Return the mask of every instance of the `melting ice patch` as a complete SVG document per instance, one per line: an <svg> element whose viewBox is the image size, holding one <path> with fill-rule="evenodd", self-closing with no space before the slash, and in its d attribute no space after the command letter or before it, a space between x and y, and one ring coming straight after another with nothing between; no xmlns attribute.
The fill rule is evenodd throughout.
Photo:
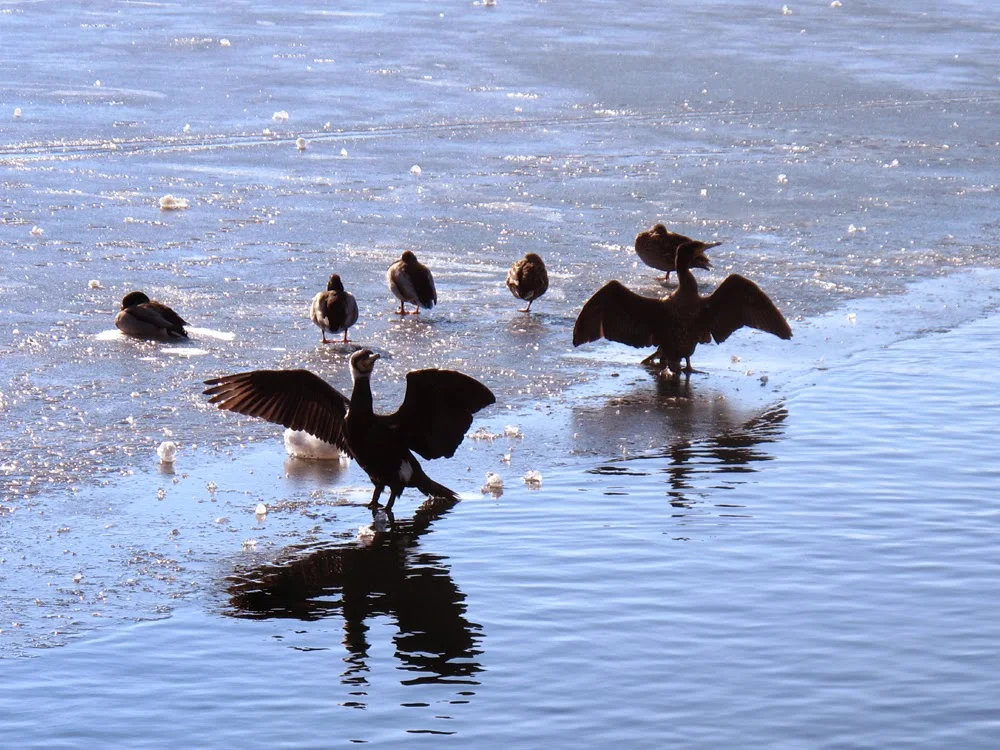
<svg viewBox="0 0 1000 750"><path fill-rule="evenodd" d="M492 441L501 436L490 431L484 427L481 427L476 430L466 435L467 438L474 441Z"/></svg>
<svg viewBox="0 0 1000 750"><path fill-rule="evenodd" d="M498 499L503 493L503 480L501 476L493 472L488 472L486 475L486 480L481 489L482 494L489 494Z"/></svg>
<svg viewBox="0 0 1000 750"><path fill-rule="evenodd" d="M542 476L540 472L536 470L528 470L525 474L523 478L524 483L530 487L535 488L540 488L542 483Z"/></svg>
<svg viewBox="0 0 1000 750"><path fill-rule="evenodd" d="M161 210L179 210L189 208L189 204L188 199L176 197L171 194L167 194L159 199L159 206Z"/></svg>

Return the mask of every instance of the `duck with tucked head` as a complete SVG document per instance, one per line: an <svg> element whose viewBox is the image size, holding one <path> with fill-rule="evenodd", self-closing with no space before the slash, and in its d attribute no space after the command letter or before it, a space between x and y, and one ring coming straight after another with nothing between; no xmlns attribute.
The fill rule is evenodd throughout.
<svg viewBox="0 0 1000 750"><path fill-rule="evenodd" d="M186 339L188 335L184 327L188 325L172 308L150 298L141 291L133 291L126 295L121 301L121 309L116 315L115 324L118 329L127 335L139 338L164 340L169 339Z"/></svg>
<svg viewBox="0 0 1000 750"><path fill-rule="evenodd" d="M711 295L702 297L690 266L701 250L702 243L694 241L680 245L676 252L676 264L679 286L670 296L660 299L641 296L629 290L618 281L609 281L586 302L575 323L573 335L574 346L604 338L636 347L657 346L657 351L643 362L648 363L657 358L673 375L680 373L680 359L686 360L685 373L693 372L690 359L698 343L721 343L737 330L745 326L771 333L783 339L791 338L792 332L786 320L767 295L753 282L737 274L730 274Z"/></svg>
<svg viewBox="0 0 1000 750"><path fill-rule="evenodd" d="M645 264L667 273L663 281L669 281L670 273L676 269L675 263L677 250L682 244L695 243L696 250L690 266L705 269L710 268L709 260L704 254L705 250L718 246L721 242L704 242L692 239L684 235L668 231L664 225L658 223L650 229L637 235L635 241L635 251Z"/></svg>
<svg viewBox="0 0 1000 750"><path fill-rule="evenodd" d="M436 290L432 274L428 268L419 262L412 251L407 250L402 253L401 258L390 266L387 271L386 280L391 292L400 302L399 315L406 315L405 302L417 306L412 314L419 314L420 308L431 309L437 302Z"/></svg>
<svg viewBox="0 0 1000 750"><path fill-rule="evenodd" d="M313 298L310 309L310 318L322 331L322 344L332 343L325 338L326 331L335 334L343 332L342 343L349 343L348 334L348 329L357 322L359 313L355 297L346 291L339 275L334 273L329 279L326 291L317 293Z"/></svg>
<svg viewBox="0 0 1000 750"><path fill-rule="evenodd" d="M528 302L527 307L519 311L530 313L531 302L542 296L548 289L548 279L546 267L541 257L534 253L527 253L523 259L514 262L507 275L506 284L514 297Z"/></svg>
<svg viewBox="0 0 1000 750"><path fill-rule="evenodd" d="M402 404L394 414L383 415L374 413L370 378L378 354L364 348L351 356L350 361L354 389L349 399L318 376L306 370L260 370L225 376L207 381L205 393L218 408L268 420L294 430L303 430L346 451L365 470L375 487L370 506L374 513L385 486L391 491L384 510L389 511L406 487L413 487L431 497L458 500L456 492L428 478L413 455L414 451L426 459L453 456L472 422L473 414L496 401L492 391L469 375L450 370L428 369L412 371L406 375L406 391Z"/></svg>

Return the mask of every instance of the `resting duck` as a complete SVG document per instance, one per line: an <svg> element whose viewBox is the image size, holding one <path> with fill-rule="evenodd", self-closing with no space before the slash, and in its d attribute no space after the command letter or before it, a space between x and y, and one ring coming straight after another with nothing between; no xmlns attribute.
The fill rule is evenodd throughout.
<svg viewBox="0 0 1000 750"><path fill-rule="evenodd" d="M575 323L573 335L574 346L604 338L636 347L657 346L657 351L643 362L659 358L660 364L676 375L680 372L680 359L686 359L685 373L693 372L690 359L698 343L723 342L740 327L747 326L771 333L783 339L791 339L792 333L786 320L768 297L755 283L737 274L729 275L710 296L702 297L690 267L702 248L703 243L694 241L680 245L675 254L679 286L670 296L662 299L644 297L634 293L617 281L609 281L586 302Z"/></svg>
<svg viewBox="0 0 1000 750"><path fill-rule="evenodd" d="M342 343L348 343L348 329L358 321L358 307L355 297L346 291L338 274L332 274L328 282L327 291L317 293L312 300L310 311L310 318L322 331L322 343L333 343L326 339L325 334L328 330L333 334L343 332Z"/></svg>
<svg viewBox="0 0 1000 750"><path fill-rule="evenodd" d="M548 278L545 265L541 257L534 253L527 253L523 259L514 262L507 275L506 284L515 298L528 301L528 306L519 312L530 312L531 303L536 299L542 296L548 289Z"/></svg>
<svg viewBox="0 0 1000 750"><path fill-rule="evenodd" d="M708 243L695 240L681 234L668 231L664 225L658 223L650 229L637 235L635 241L635 251L644 263L656 269L667 272L664 281L669 281L670 273L675 270L675 258L678 247L685 243L696 243L697 250L691 264L694 267L705 269L711 268L708 260L703 251L722 244L721 242L712 242Z"/></svg>
<svg viewBox="0 0 1000 750"><path fill-rule="evenodd" d="M303 430L346 451L366 471L375 487L369 508L375 511L384 488L389 486L390 496L385 508L387 512L406 487L414 487L429 496L457 500L457 493L427 477L412 452L427 458L452 457L472 422L472 414L496 401L492 391L468 375L449 370L427 369L408 372L404 402L393 415L374 414L370 377L378 354L364 348L351 356L350 363L354 386L350 399L308 370L260 370L225 376L204 382L211 387L203 391L218 408L268 420L294 430Z"/></svg>
<svg viewBox="0 0 1000 750"><path fill-rule="evenodd" d="M167 339L188 338L184 326L188 325L178 314L169 307L157 301L151 301L145 293L134 291L126 295L121 301L121 310L116 314L115 326L126 335L148 339Z"/></svg>
<svg viewBox="0 0 1000 750"><path fill-rule="evenodd" d="M418 261L414 253L408 250L403 252L401 258L390 266L387 271L386 278L389 287L392 293L400 302L400 308L398 314L402 315L406 314L404 303L411 303L417 307L412 314L419 314L420 308L431 309L437 302L436 291L433 278L429 269Z"/></svg>

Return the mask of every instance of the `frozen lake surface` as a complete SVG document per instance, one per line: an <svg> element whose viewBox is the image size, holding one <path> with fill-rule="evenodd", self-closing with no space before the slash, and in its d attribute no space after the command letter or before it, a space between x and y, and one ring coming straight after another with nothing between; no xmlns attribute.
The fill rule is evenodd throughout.
<svg viewBox="0 0 1000 750"><path fill-rule="evenodd" d="M992 594L998 574L995 441L1000 287L998 195L1000 81L995 62L1000 10L988 1L781 3L517 3L249 4L107 3L92 7L0 0L0 312L0 675L0 729L20 747L401 745L412 734L447 735L462 746L996 747L997 636ZM520 435L465 441L454 459L425 463L428 475L462 493L458 505L426 504L410 489L396 505L395 525L371 529L369 480L356 466L288 458L279 427L216 411L201 394L205 378L254 368L307 367L349 392L348 347L322 345L307 304L336 271L362 309L352 339L381 353L373 381L377 410L394 410L409 369L455 367L484 381L498 397L472 428ZM570 330L583 301L612 277L649 296L669 290L632 252L635 234L658 221L700 239L721 241L700 281L709 290L734 271L756 280L786 314L796 335L789 343L748 330L696 352L690 384L665 383L637 362L648 353L601 341L573 350ZM173 345L126 339L112 325L121 297L135 288L172 306L192 324L191 341ZM408 248L435 272L439 307L399 320L384 269ZM529 251L545 257L552 285L527 317L502 283L509 265ZM179 445L175 464L160 465L155 448L166 439ZM502 493L481 492L488 471L503 477ZM161 210L164 195L188 201L188 209Z"/></svg>

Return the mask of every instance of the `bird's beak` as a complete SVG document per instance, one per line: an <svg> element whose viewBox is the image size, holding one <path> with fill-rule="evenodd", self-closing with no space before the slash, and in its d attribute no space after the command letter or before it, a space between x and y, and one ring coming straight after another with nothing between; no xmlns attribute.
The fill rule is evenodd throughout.
<svg viewBox="0 0 1000 750"><path fill-rule="evenodd" d="M374 352L369 356L369 360L372 361L376 360L380 358L379 354Z"/></svg>

